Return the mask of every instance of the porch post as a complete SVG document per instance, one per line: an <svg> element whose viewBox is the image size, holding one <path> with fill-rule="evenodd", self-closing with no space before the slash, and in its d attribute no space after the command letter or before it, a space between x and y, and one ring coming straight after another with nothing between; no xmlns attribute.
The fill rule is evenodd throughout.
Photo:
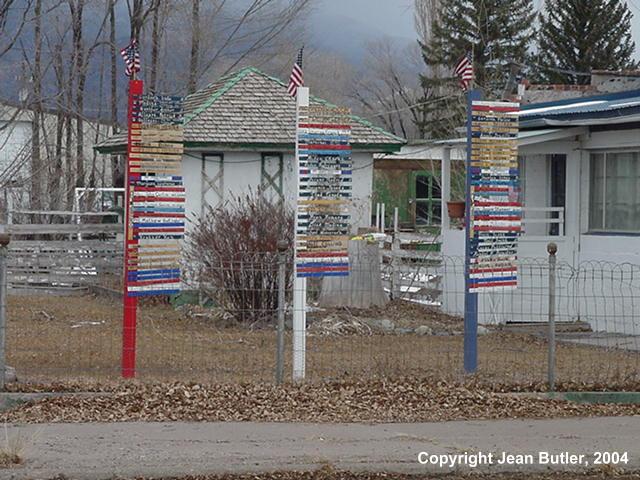
<svg viewBox="0 0 640 480"><path fill-rule="evenodd" d="M451 180L450 182L451 174L451 162L450 158L451 154L451 147L444 147L441 164L441 228L442 232L450 229L450 219L448 213L447 204L451 198Z"/></svg>
<svg viewBox="0 0 640 480"><path fill-rule="evenodd" d="M583 160L583 151L575 149L567 153L566 166L566 185L565 210L564 214L565 222L564 234L566 239L572 241L574 257L578 255L579 247L578 249L579 236L582 228L581 221L581 196L583 191L582 184L581 168ZM579 258L572 258L574 266L579 263Z"/></svg>

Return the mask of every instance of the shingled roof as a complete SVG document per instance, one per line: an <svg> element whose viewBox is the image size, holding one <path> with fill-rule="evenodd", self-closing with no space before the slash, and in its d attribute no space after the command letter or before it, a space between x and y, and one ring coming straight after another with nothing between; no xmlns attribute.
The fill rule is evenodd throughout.
<svg viewBox="0 0 640 480"><path fill-rule="evenodd" d="M266 74L255 68L249 67L228 75L185 98L185 147L213 147L252 148L285 147L293 149L295 134L295 99L287 94L286 85L280 80ZM352 137L351 142L354 149L362 149L374 152L388 152L397 151L406 141L386 131L357 116L352 116ZM126 144L126 132L111 137L94 148L102 153L123 151ZM331 105L322 99L311 97L311 104Z"/></svg>

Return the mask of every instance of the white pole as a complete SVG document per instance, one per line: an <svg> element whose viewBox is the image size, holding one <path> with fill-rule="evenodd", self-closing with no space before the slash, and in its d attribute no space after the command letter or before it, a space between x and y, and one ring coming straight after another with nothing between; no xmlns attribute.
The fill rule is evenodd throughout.
<svg viewBox="0 0 640 480"><path fill-rule="evenodd" d="M306 331L306 278L299 278L295 275L294 280L293 305L293 381L300 381L305 379ZM296 115L296 140L295 151L296 173L296 203L299 196L299 190L300 186L299 177L299 155L298 146L299 142L298 135L299 113L299 108L309 106L309 91L308 87L298 87L297 92ZM297 214L296 216L295 234L297 235Z"/></svg>
<svg viewBox="0 0 640 480"><path fill-rule="evenodd" d="M451 198L451 149L446 147L443 150L441 166L441 234L444 235L444 231L450 229L450 219L448 214L447 203Z"/></svg>
<svg viewBox="0 0 640 480"><path fill-rule="evenodd" d="M398 221L399 212L399 208L397 207L394 208L393 227L394 233L397 234L399 230Z"/></svg>
<svg viewBox="0 0 640 480"><path fill-rule="evenodd" d="M375 226L377 231L379 232L380 230L380 203L376 203L376 221Z"/></svg>
<svg viewBox="0 0 640 480"><path fill-rule="evenodd" d="M381 209L380 222L381 228L380 230L383 234L385 231L385 204L383 203L381 205Z"/></svg>

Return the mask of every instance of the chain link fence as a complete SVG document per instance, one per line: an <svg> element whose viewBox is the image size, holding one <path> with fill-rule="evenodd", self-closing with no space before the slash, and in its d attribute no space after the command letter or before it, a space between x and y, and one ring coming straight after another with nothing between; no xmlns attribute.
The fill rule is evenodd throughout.
<svg viewBox="0 0 640 480"><path fill-rule="evenodd" d="M379 250L376 245L351 254L351 275L346 278L313 279L307 282L306 381L322 381L346 379L416 377L428 379L464 380L463 363L464 259L429 253ZM479 294L479 367L474 380L500 387L531 389L545 386L549 372L549 304L555 305L555 380L559 389L569 385L611 389L628 388L640 381L640 266L590 262L575 267L559 261L552 274L556 288L550 289L549 258L519 259L519 289ZM282 366L285 380L292 378L292 297L291 253L247 254L205 266L213 272L207 285L189 285L179 297L146 299L139 303L137 338L137 376L142 380L175 380L205 382L235 382L276 381L278 316L284 319ZM89 379L118 379L120 370L122 304L117 292L110 296L104 294L8 296L6 332L7 364L15 367L19 380L44 382ZM285 308L279 310L279 288L284 283ZM278 276L284 262L286 278Z"/></svg>

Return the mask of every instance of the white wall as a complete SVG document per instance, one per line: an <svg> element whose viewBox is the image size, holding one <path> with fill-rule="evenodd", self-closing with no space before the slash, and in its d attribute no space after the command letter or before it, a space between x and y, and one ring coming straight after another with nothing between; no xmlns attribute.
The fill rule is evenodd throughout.
<svg viewBox="0 0 640 480"><path fill-rule="evenodd" d="M261 183L261 151L224 151L223 169L224 201L229 200L232 195L239 195L248 191L249 187L256 189ZM370 208L372 192L373 164L373 157L371 153L358 152L353 154L353 196L351 212L352 216L352 232L356 233L358 227L366 227L370 225ZM201 207L202 177L202 153L221 153L220 152L191 152L183 157L183 176L187 195L186 208L189 219L199 215ZM283 191L287 204L294 208L296 200L296 175L294 157L293 153L285 153L283 157ZM213 165L207 165L209 175L214 175L217 170ZM210 192L207 198L209 203L213 200Z"/></svg>
<svg viewBox="0 0 640 480"><path fill-rule="evenodd" d="M527 233L519 241L519 257L524 265L520 271L520 285L518 290L494 294L479 294L479 322L484 323L515 321L546 321L548 313L548 278L546 245L550 240L558 244L557 305L557 321L569 321L579 319L589 323L594 330L636 335L640 335L640 235L606 235L589 233L589 158L592 151L619 149L640 149L640 129L614 132L595 132L578 138L527 146L520 149L520 154L525 156L525 207L548 205L549 193L548 181L549 177L545 159L548 154L567 154L566 228L564 237L532 237L536 229L527 228ZM462 315L464 302L463 289L464 285L460 268L455 267L464 253L464 233L460 230L443 231L443 254L445 258L443 270L443 309L449 313Z"/></svg>
<svg viewBox="0 0 640 480"><path fill-rule="evenodd" d="M31 137L31 123L24 121L14 121L9 124L6 122L0 122L0 172L4 171L18 158L20 154L25 148L30 141ZM20 172L26 175L29 164L26 164Z"/></svg>

